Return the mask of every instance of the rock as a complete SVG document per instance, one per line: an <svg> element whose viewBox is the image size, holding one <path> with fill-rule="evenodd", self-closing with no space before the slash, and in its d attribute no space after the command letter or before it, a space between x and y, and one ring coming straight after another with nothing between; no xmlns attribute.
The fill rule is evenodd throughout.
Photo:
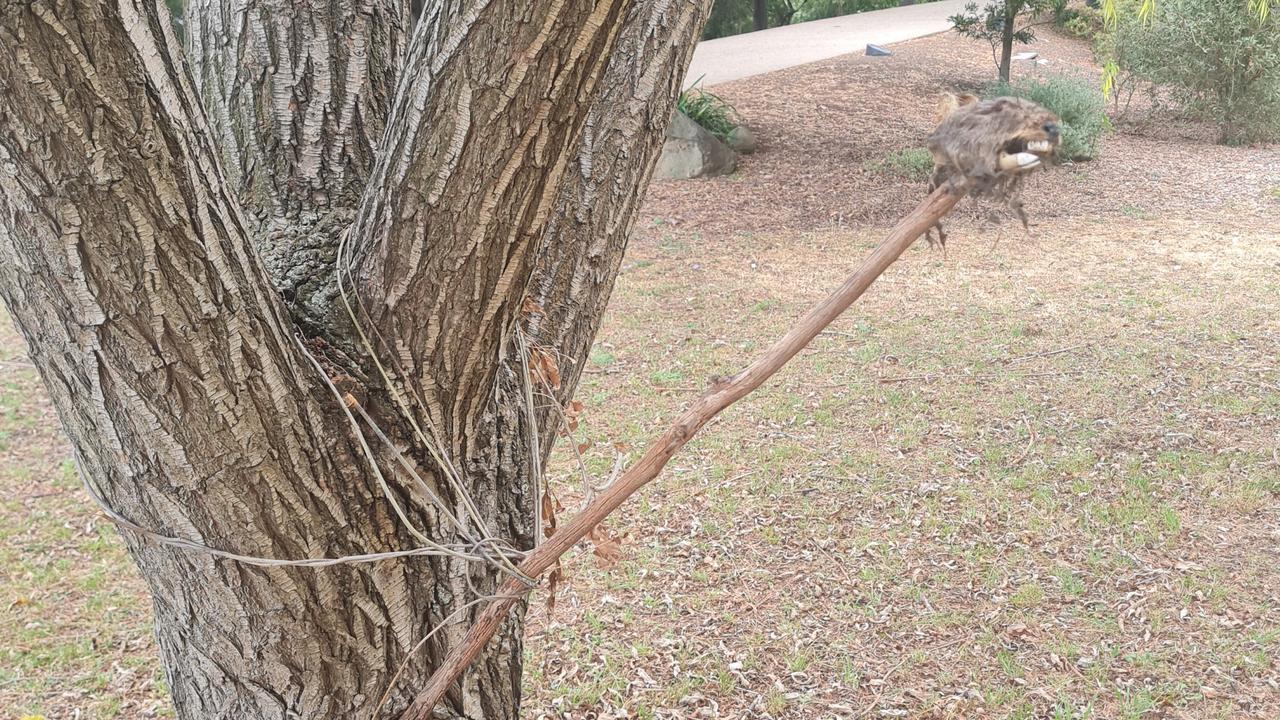
<svg viewBox="0 0 1280 720"><path fill-rule="evenodd" d="M725 141L729 147L738 153L743 154L752 154L757 148L757 142L753 132L749 130L746 126L739 125L729 134Z"/></svg>
<svg viewBox="0 0 1280 720"><path fill-rule="evenodd" d="M657 178L684 179L729 174L736 168L736 155L733 150L708 131L677 110L673 115L666 132L666 137L656 169Z"/></svg>
<svg viewBox="0 0 1280 720"><path fill-rule="evenodd" d="M893 54L888 49L874 44L867 44L865 54L868 56L890 56Z"/></svg>

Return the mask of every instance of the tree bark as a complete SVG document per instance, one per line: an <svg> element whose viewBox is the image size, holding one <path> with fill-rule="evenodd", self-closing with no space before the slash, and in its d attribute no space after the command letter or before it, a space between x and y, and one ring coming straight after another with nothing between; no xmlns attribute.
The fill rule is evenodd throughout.
<svg viewBox="0 0 1280 720"><path fill-rule="evenodd" d="M645 195L662 148L664 133L696 44L689 39L698 37L711 9L712 0L695 0L675 3L643 3L627 18L606 72L601 93L589 111L576 158L567 172L545 231L528 294L538 308L524 319L531 344L549 349L558 362L562 386L553 390L554 405L562 407L573 397L614 285L641 201ZM549 403L543 403L536 417L543 459L548 455L560 424L560 414Z"/></svg>
<svg viewBox="0 0 1280 720"><path fill-rule="evenodd" d="M195 82L228 174L250 222L259 256L295 318L313 333L323 333L343 316L332 278L339 236L352 223L370 174L409 38L409 6L399 0L367 0L359 4L337 0L298 3L290 0L191 0L185 7L186 46Z"/></svg>
<svg viewBox="0 0 1280 720"><path fill-rule="evenodd" d="M0 291L52 396L83 472L116 510L147 528L238 553L287 559L411 548L414 540L397 524L328 388L297 346L292 329L251 250L246 225L218 163L187 77L176 64L167 19L150 5L67 3L9 5L0 31ZM176 708L182 718L332 718L366 713L406 648L440 620L442 590L433 580L459 570L443 562L391 561L373 568L263 569L160 546L125 532L126 544L153 594L156 635ZM441 524L430 511L412 517L431 533ZM409 674L421 678L430 663L422 657Z"/></svg>
<svg viewBox="0 0 1280 720"><path fill-rule="evenodd" d="M1010 76L1012 51L1014 40L1016 16L1021 6L1021 3L1006 2L1002 28L1001 45L1001 55L999 67L999 76L1002 81L1009 82Z"/></svg>
<svg viewBox="0 0 1280 720"><path fill-rule="evenodd" d="M411 42L400 2L199 1L188 12L187 37L196 68L188 76L167 19L151 2L47 0L0 9L0 292L50 390L83 471L114 509L146 528L241 554L277 558L330 557L419 547L416 531L440 543L470 545L487 534L518 548L533 544L534 460L530 424L523 402L526 381L510 339L530 287L545 311L526 318L533 341L577 359L590 347L669 113L710 0L690 2L443 0L426 4ZM397 714L478 611L454 619L417 655L407 653L427 632L497 584L492 566L449 558L414 558L321 569L259 567L165 546L125 532L126 542L154 596L156 632L179 718L368 718L399 663L408 663L383 712ZM518 713L522 647L518 611L451 697L445 716L510 719ZM396 378L385 386L344 317L332 277L341 238L350 237L364 313L359 321ZM351 374L345 382L395 445L366 452L326 377ZM426 448L391 392L402 392L438 447ZM439 508L405 472L391 472L403 459L446 504ZM582 363L572 363L557 399L570 397ZM474 505L447 481L452 468Z"/></svg>
<svg viewBox="0 0 1280 720"><path fill-rule="evenodd" d="M763 30L768 28L768 23L767 0L753 0L753 24L754 30L758 31Z"/></svg>

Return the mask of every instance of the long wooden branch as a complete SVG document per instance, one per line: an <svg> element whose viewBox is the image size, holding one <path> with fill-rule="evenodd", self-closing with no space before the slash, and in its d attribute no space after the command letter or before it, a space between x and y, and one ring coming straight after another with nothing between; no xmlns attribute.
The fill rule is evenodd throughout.
<svg viewBox="0 0 1280 720"><path fill-rule="evenodd" d="M916 239L948 213L967 192L967 187L952 189L945 184L930 195L892 230L889 236L837 290L810 311L761 356L734 377L717 382L677 418L673 424L652 443L642 458L609 488L531 554L518 566L522 573L531 578L537 578L634 493L657 476L673 456L713 417L763 384L848 308ZM497 598L483 610L458 646L454 647L400 720L428 720L433 708L497 631L515 601L527 588L517 579L509 578L496 593Z"/></svg>

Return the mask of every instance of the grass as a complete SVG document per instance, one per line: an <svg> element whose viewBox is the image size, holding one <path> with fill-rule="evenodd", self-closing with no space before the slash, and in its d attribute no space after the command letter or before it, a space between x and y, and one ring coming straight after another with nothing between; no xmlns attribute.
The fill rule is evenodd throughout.
<svg viewBox="0 0 1280 720"><path fill-rule="evenodd" d="M677 99L677 109L708 131L722 140L726 140L736 127L741 124L737 113L733 107L719 96L698 87L701 79L681 92Z"/></svg>
<svg viewBox="0 0 1280 720"><path fill-rule="evenodd" d="M928 178L933 168L932 156L926 148L908 148L895 151L886 156L883 160L869 163L866 168L873 172L895 175L913 181L922 181Z"/></svg>
<svg viewBox="0 0 1280 720"><path fill-rule="evenodd" d="M879 707L921 718L962 696L953 717L1140 718L1162 711L1192 717L1224 717L1222 700L1198 693L1226 671L1236 684L1263 692L1277 676L1276 580L1266 548L1279 503L1272 452L1280 415L1267 399L1280 377L1270 358L1280 299L1255 292L1280 257L1261 229L1241 236L1241 252L1215 255L1215 235L1161 217L1128 218L1124 234L1155 230L1178 237L1179 274L1148 250L1124 242L1108 224L1041 224L1034 243L960 244L940 263L922 252L894 271L893 291L870 292L860 306L760 392L725 412L618 523L633 539L622 567L607 573L577 562L566 591L598 617L621 612L598 604L603 591L635 614L620 635L638 638L678 626L677 644L629 661L622 678L642 669L662 687L679 687L685 699L647 707L693 713L714 701L724 717L758 703L779 718L808 718L831 703L862 709L879 696ZM656 235L638 237L631 257L653 262L622 277L600 339L626 373L589 374L583 389L599 398L586 412L604 437L635 447L711 375L732 371L842 277L840 258L869 239L855 231L814 240L767 234L705 245L698 260L721 279L710 285ZM590 668L602 655L534 631L531 656ZM573 718L601 708L631 708L657 691L643 690L592 708L556 706ZM730 272L742 252L781 278ZM529 708L549 711L558 690L532 686ZM680 391L651 379L674 369L681 375ZM692 327L684 323L686 301L708 319ZM556 621L576 625L568 609ZM1227 614L1244 625L1223 627Z"/></svg>
<svg viewBox="0 0 1280 720"><path fill-rule="evenodd" d="M0 523L0 663L0 703L9 717L84 718L165 717L168 705L149 629L150 600L125 554L116 531L91 508L82 495L78 478L36 375L19 352L22 344L6 317L0 327Z"/></svg>

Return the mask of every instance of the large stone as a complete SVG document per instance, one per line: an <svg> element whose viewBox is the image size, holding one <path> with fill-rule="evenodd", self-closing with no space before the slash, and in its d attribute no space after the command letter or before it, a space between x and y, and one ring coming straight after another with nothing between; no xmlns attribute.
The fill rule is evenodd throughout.
<svg viewBox="0 0 1280 720"><path fill-rule="evenodd" d="M673 115L666 132L666 137L655 172L659 178L684 179L729 174L736 168L736 155L733 150L708 131L677 110Z"/></svg>
<svg viewBox="0 0 1280 720"><path fill-rule="evenodd" d="M750 154L756 151L757 146L757 142L753 132L752 132L745 126L739 125L729 134L725 141L728 146L739 154Z"/></svg>

